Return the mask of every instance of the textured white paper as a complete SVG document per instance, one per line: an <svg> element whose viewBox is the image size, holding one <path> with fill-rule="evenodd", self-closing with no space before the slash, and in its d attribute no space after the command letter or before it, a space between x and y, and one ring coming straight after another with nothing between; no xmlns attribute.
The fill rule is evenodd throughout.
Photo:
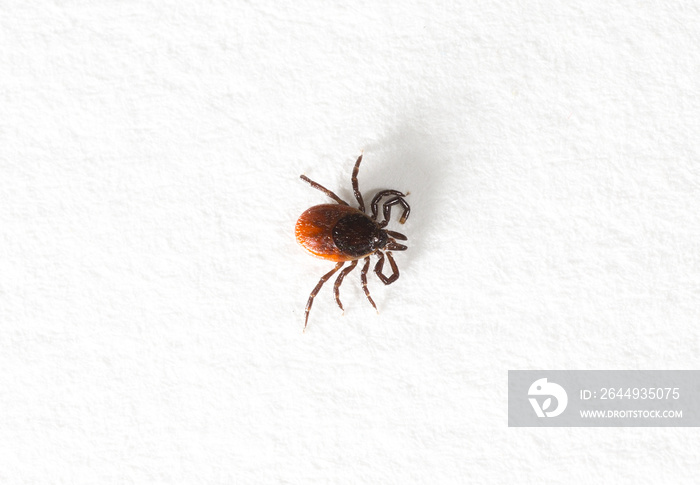
<svg viewBox="0 0 700 485"><path fill-rule="evenodd" d="M83 2L7 0L0 5L0 484L280 483L698 483L700 437L695 429L508 429L507 424L507 369L697 369L700 362L700 96L700 10L693 2L289 2ZM410 192L411 215L404 227L410 249L396 255L402 277L386 288L372 273L368 284L381 314L377 315L363 297L358 270L347 277L341 291L346 316L334 304L331 283L318 294L306 333L301 333L307 294L332 264L309 257L294 241L293 225L303 209L329 200L297 178L303 173L351 201L350 172L361 149L365 154L359 185L368 198L384 187Z"/></svg>

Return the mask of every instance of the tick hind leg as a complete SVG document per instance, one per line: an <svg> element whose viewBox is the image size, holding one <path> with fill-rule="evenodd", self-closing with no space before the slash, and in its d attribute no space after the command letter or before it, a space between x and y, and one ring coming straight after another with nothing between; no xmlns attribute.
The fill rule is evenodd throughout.
<svg viewBox="0 0 700 485"><path fill-rule="evenodd" d="M353 270L358 265L358 260L354 260L349 267L345 268L344 270L340 272L335 282L334 287L334 292L336 301L341 310L344 312L344 309L339 297L339 289L345 276Z"/></svg>
<svg viewBox="0 0 700 485"><path fill-rule="evenodd" d="M362 287L368 300L377 312L378 312L376 305L370 295L367 285L367 275L370 265L370 257L368 256L364 259L365 263L362 269L361 274Z"/></svg>
<svg viewBox="0 0 700 485"><path fill-rule="evenodd" d="M340 204L348 206L349 204L343 200L334 193L321 185L313 181L304 175L301 175L300 178L311 185L314 188L320 191Z"/></svg>
<svg viewBox="0 0 700 485"><path fill-rule="evenodd" d="M377 252L379 259L374 269L375 273L384 284L388 285L396 281L399 277L399 270L392 256L391 252L386 252L386 257L389 261L392 271L392 275L388 277L383 274L382 271L384 263L384 254L381 252Z"/></svg>
<svg viewBox="0 0 700 485"><path fill-rule="evenodd" d="M305 319L304 332L308 324L309 313L315 297L325 282L335 273L343 266L344 262L339 262L332 270L323 276L321 278L316 286L312 291L307 302L305 310Z"/></svg>

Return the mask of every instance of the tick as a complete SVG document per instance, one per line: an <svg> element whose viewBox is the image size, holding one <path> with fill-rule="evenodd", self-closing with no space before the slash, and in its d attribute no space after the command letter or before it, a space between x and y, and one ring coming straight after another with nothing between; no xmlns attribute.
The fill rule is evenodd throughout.
<svg viewBox="0 0 700 485"><path fill-rule="evenodd" d="M348 262L350 263L336 278L334 286L335 300L342 311L343 307L339 297L339 289L343 280L357 265L360 259L364 260L361 276L362 287L369 302L377 310L367 286L367 275L370 265L370 255L376 255L378 259L373 271L386 286L399 279L399 269L390 251L403 251L408 248L396 240L407 241L407 237L400 233L384 229L389 222L392 206L399 205L404 209L399 221L403 225L410 214L410 207L404 198L408 195L395 190L383 190L376 194L370 203L371 215L366 214L362 195L359 189L357 177L362 159L362 153L355 163L351 178L352 188L359 208L352 207L334 193L303 175L299 177L335 201L335 204L324 204L311 207L300 216L296 224L295 231L297 241L314 256L336 262L336 266L322 277L310 294L305 310L305 330L308 323L309 313L315 297L325 282ZM388 261L393 273L389 276L383 275L385 257ZM378 208L383 199L382 208L383 221L378 221Z"/></svg>

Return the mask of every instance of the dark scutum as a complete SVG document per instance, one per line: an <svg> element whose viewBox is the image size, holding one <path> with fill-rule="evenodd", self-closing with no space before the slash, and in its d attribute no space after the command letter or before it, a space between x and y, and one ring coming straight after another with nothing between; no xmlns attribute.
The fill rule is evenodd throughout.
<svg viewBox="0 0 700 485"><path fill-rule="evenodd" d="M360 257L382 248L386 245L388 236L385 231L381 230L374 221L364 214L353 214L339 220L332 232L333 240L337 247L344 253L354 257Z"/></svg>

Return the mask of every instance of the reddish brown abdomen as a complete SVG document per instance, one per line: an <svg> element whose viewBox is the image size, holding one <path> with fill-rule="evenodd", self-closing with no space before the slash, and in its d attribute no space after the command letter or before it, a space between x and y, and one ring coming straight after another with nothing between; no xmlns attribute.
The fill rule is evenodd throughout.
<svg viewBox="0 0 700 485"><path fill-rule="evenodd" d="M320 258L337 262L355 260L357 256L345 254L337 247L333 239L333 230L339 220L349 215L364 214L359 210L349 206L337 204L325 204L311 207L300 216L296 224L295 231L297 242L312 254Z"/></svg>

